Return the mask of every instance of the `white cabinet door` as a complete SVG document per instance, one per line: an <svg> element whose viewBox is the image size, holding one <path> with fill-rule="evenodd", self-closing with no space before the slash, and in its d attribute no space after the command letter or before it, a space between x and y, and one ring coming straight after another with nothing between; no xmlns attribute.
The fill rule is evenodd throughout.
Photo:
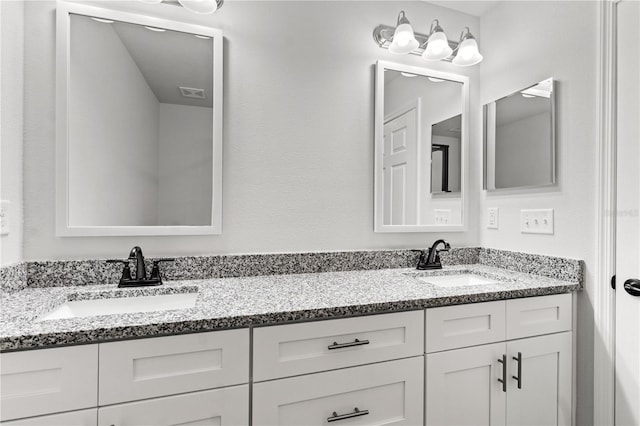
<svg viewBox="0 0 640 426"><path fill-rule="evenodd" d="M423 387L424 357L416 357L296 377L258 383L253 386L253 425L259 426L276 425L298 426L336 424L359 425L421 425L423 421Z"/></svg>
<svg viewBox="0 0 640 426"><path fill-rule="evenodd" d="M320 321L256 328L253 333L254 362L253 381L261 381L371 363L420 355L424 353L424 311L415 311Z"/></svg>
<svg viewBox="0 0 640 426"><path fill-rule="evenodd" d="M93 407L97 406L98 370L98 345L86 345L7 353L0 354L0 392L1 398L0 421Z"/></svg>
<svg viewBox="0 0 640 426"><path fill-rule="evenodd" d="M572 361L571 351L572 345L572 332L555 334L507 342L507 354L509 362L509 378L507 392L507 425L512 426L528 425L535 426L560 425L571 425L572 402L571 393ZM516 360L520 354L520 361ZM518 380L513 377L519 378L519 387Z"/></svg>
<svg viewBox="0 0 640 426"><path fill-rule="evenodd" d="M93 426L97 425L97 408L84 410L51 415L34 417L18 420L6 422L0 422L0 425L5 426Z"/></svg>
<svg viewBox="0 0 640 426"><path fill-rule="evenodd" d="M498 360L502 360L505 353L505 342L430 354L426 355L426 426L462 426L505 425L505 415L506 393L498 379L503 380L503 365Z"/></svg>
<svg viewBox="0 0 640 426"><path fill-rule="evenodd" d="M99 405L104 405L232 385L247 383L249 379L249 333L247 329L242 329L152 338L100 344L99 387Z"/></svg>
<svg viewBox="0 0 640 426"><path fill-rule="evenodd" d="M143 425L156 426L184 425L195 426L234 426L248 425L249 411L249 392L248 385L185 394L99 408L98 413L98 426L139 426Z"/></svg>

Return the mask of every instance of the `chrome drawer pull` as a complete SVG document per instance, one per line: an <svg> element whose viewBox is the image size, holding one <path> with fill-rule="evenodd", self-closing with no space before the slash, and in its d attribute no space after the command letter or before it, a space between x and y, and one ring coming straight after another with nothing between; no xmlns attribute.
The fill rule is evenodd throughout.
<svg viewBox="0 0 640 426"><path fill-rule="evenodd" d="M355 406L354 411L355 412L339 415L335 411L332 413L332 417L327 417L327 422L331 422L348 419L350 418L362 416L370 414L368 410L360 410L356 407Z"/></svg>
<svg viewBox="0 0 640 426"><path fill-rule="evenodd" d="M370 343L369 340L362 340L356 339L352 342L345 343L341 343L333 342L333 344L328 346L329 351L330 350L346 348L356 346L366 345Z"/></svg>

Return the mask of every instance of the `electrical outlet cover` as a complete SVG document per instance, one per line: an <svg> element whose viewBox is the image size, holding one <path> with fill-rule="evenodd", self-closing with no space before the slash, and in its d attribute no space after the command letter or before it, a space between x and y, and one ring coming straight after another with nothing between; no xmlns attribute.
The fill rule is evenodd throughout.
<svg viewBox="0 0 640 426"><path fill-rule="evenodd" d="M4 200L0 201L0 235L7 235L9 232L9 216L10 211L9 207L11 202Z"/></svg>
<svg viewBox="0 0 640 426"><path fill-rule="evenodd" d="M487 208L487 228L490 229L498 229L499 227L499 210L497 207Z"/></svg>

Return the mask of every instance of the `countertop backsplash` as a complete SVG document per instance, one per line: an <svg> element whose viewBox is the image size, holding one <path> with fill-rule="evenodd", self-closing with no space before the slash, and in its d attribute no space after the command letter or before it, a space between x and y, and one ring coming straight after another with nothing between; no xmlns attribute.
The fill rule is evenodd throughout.
<svg viewBox="0 0 640 426"><path fill-rule="evenodd" d="M420 249L387 250L261 254L248 254L176 257L175 261L161 264L162 277L167 281L311 273L408 268L417 265ZM7 293L12 293L28 287L36 288L108 284L118 284L122 270L122 264L107 264L104 259L94 260L84 260L28 261L0 268L0 291ZM442 264L446 266L470 264L479 264L583 284L583 263L579 260L476 247L463 248L453 248L448 252L440 253ZM154 258L146 258L148 273Z"/></svg>

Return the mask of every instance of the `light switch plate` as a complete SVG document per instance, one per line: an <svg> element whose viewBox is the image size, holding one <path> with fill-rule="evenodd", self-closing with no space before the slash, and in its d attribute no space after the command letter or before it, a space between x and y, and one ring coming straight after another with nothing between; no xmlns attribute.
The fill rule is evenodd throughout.
<svg viewBox="0 0 640 426"><path fill-rule="evenodd" d="M10 202L3 199L0 203L0 235L9 235L9 214L10 210L9 208Z"/></svg>
<svg viewBox="0 0 640 426"><path fill-rule="evenodd" d="M554 209L523 209L521 212L521 218L520 223L521 233L538 234L554 234Z"/></svg>
<svg viewBox="0 0 640 426"><path fill-rule="evenodd" d="M434 220L435 224L440 225L445 224L449 224L449 223L451 219L451 210L449 209L434 209Z"/></svg>
<svg viewBox="0 0 640 426"><path fill-rule="evenodd" d="M499 227L499 209L496 207L492 207L487 209L487 228L490 229L498 229Z"/></svg>

